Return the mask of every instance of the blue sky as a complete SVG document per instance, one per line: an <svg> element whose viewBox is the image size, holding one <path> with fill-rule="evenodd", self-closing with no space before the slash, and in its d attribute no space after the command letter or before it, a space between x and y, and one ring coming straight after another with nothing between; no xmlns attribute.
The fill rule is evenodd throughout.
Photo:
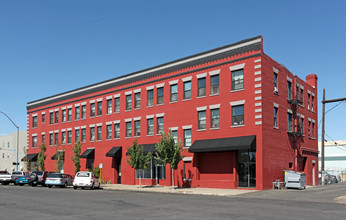
<svg viewBox="0 0 346 220"><path fill-rule="evenodd" d="M345 83L346 79L346 1L223 1L219 0L209 1L125 1L54 1L25 0L20 1L0 1L0 110L8 114L19 126L21 131L26 129L26 104L31 101L133 72L259 35L264 35L264 52L284 65L293 73L304 79L308 74L315 73L319 76L318 99L322 99L322 89L326 88L326 98L330 99L346 97ZM346 104L342 103L326 115L326 126L327 140L335 140L346 139L345 127L346 121ZM0 115L0 135L8 134L16 131L15 127L2 115ZM327 111L338 103L326 104ZM323 105L319 104L319 121Z"/></svg>

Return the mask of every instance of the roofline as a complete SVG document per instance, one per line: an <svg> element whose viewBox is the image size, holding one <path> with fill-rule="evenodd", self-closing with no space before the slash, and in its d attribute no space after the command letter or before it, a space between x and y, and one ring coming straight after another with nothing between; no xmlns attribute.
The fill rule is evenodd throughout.
<svg viewBox="0 0 346 220"><path fill-rule="evenodd" d="M257 43L262 41L262 36L260 35L255 37L247 39L231 44L220 47L190 56L159 65L149 68L121 76L108 80L82 87L72 90L47 97L33 101L27 103L27 109L31 106L39 104L43 102L50 101L56 99L62 98L66 96L72 95L76 93L85 91L110 84L129 79L163 69L171 67L177 65L186 63L195 60L210 56L232 50L252 44Z"/></svg>

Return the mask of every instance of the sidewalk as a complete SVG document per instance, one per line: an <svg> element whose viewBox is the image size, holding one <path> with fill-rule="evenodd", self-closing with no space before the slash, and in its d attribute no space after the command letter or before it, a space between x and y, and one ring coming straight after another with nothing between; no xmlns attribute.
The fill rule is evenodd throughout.
<svg viewBox="0 0 346 220"><path fill-rule="evenodd" d="M118 190L127 191L148 192L164 193L185 194L205 195L224 196L234 196L238 195L252 192L256 192L258 190L238 189L225 189L203 188L175 188L174 191L171 187L163 186L143 186L139 187L138 185L134 185L114 184L104 184L100 186L105 190Z"/></svg>

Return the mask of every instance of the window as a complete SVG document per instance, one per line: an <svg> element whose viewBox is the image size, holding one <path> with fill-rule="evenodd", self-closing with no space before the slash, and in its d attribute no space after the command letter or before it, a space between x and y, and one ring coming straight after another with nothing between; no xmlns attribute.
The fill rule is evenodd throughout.
<svg viewBox="0 0 346 220"><path fill-rule="evenodd" d="M132 108L132 95L130 94L131 95L126 95L126 110L131 110Z"/></svg>
<svg viewBox="0 0 346 220"><path fill-rule="evenodd" d="M198 81L198 97L201 97L206 96L206 79L204 76L203 78L199 78Z"/></svg>
<svg viewBox="0 0 346 220"><path fill-rule="evenodd" d="M53 112L50 112L50 124L53 124L54 117Z"/></svg>
<svg viewBox="0 0 346 220"><path fill-rule="evenodd" d="M62 122L66 122L66 109L63 109L62 112Z"/></svg>
<svg viewBox="0 0 346 220"><path fill-rule="evenodd" d="M98 141L102 140L102 126L98 126L97 129L97 139Z"/></svg>
<svg viewBox="0 0 346 220"><path fill-rule="evenodd" d="M198 114L198 129L206 129L206 111L199 111Z"/></svg>
<svg viewBox="0 0 346 220"><path fill-rule="evenodd" d="M300 100L299 94L300 95L299 85L297 83L296 88L296 100Z"/></svg>
<svg viewBox="0 0 346 220"><path fill-rule="evenodd" d="M309 121L308 124L308 134L310 138L311 136L311 121Z"/></svg>
<svg viewBox="0 0 346 220"><path fill-rule="evenodd" d="M62 144L65 145L66 143L66 133L64 130L62 133Z"/></svg>
<svg viewBox="0 0 346 220"><path fill-rule="evenodd" d="M75 108L75 120L79 120L80 118L80 108L81 107L77 106Z"/></svg>
<svg viewBox="0 0 346 220"><path fill-rule="evenodd" d="M90 117L94 117L95 115L95 103L90 103Z"/></svg>
<svg viewBox="0 0 346 220"><path fill-rule="evenodd" d="M187 81L185 82L184 83L184 99L191 99L191 81Z"/></svg>
<svg viewBox="0 0 346 220"><path fill-rule="evenodd" d="M76 129L75 132L75 142L80 141L80 129Z"/></svg>
<svg viewBox="0 0 346 220"><path fill-rule="evenodd" d="M72 140L72 131L68 131L67 139L67 143L70 144L71 144Z"/></svg>
<svg viewBox="0 0 346 220"><path fill-rule="evenodd" d="M55 113L55 123L58 123L59 121L59 113L57 110Z"/></svg>
<svg viewBox="0 0 346 220"><path fill-rule="evenodd" d="M135 94L135 100L134 107L135 109L139 109L140 107L141 100L141 96L140 92L136 93Z"/></svg>
<svg viewBox="0 0 346 220"><path fill-rule="evenodd" d="M135 122L135 136L139 137L140 135L140 120L136 121Z"/></svg>
<svg viewBox="0 0 346 220"><path fill-rule="evenodd" d="M173 84L175 85L171 85L170 88L170 94L171 92L170 97L170 102L176 102L177 100L177 95L178 89L177 84Z"/></svg>
<svg viewBox="0 0 346 220"><path fill-rule="evenodd" d="M68 116L67 120L70 121L72 120L72 110L70 107L68 110Z"/></svg>
<svg viewBox="0 0 346 220"><path fill-rule="evenodd" d="M164 130L164 118L162 117L158 117L157 120L157 134L161 134Z"/></svg>
<svg viewBox="0 0 346 220"><path fill-rule="evenodd" d="M215 76L211 76L211 87L210 94L213 95L219 94L219 75L213 75Z"/></svg>
<svg viewBox="0 0 346 220"><path fill-rule="evenodd" d="M154 94L153 93L153 89L149 90L147 92L147 106L149 107L153 106L154 102L154 97L153 99Z"/></svg>
<svg viewBox="0 0 346 220"><path fill-rule="evenodd" d="M211 109L211 128L219 128L219 109Z"/></svg>
<svg viewBox="0 0 346 220"><path fill-rule="evenodd" d="M82 107L82 113L81 118L84 119L86 118L86 105L82 105L81 109Z"/></svg>
<svg viewBox="0 0 346 220"><path fill-rule="evenodd" d="M100 116L102 115L102 101L98 101L100 102L97 102L97 115Z"/></svg>
<svg viewBox="0 0 346 220"><path fill-rule="evenodd" d="M277 95L278 91L278 75L275 71L273 74L274 91L274 93L276 93Z"/></svg>
<svg viewBox="0 0 346 220"><path fill-rule="evenodd" d="M243 89L244 89L244 73L243 69L238 70L232 71L232 91Z"/></svg>
<svg viewBox="0 0 346 220"><path fill-rule="evenodd" d="M300 99L302 106L303 104L303 94L304 92L303 91L305 90L301 89L300 90Z"/></svg>
<svg viewBox="0 0 346 220"><path fill-rule="evenodd" d="M120 113L120 97L116 97L115 99L114 97L114 112L118 113L119 111Z"/></svg>
<svg viewBox="0 0 346 220"><path fill-rule="evenodd" d="M164 89L162 86L161 88L157 88L157 105L159 105L164 103Z"/></svg>
<svg viewBox="0 0 346 220"><path fill-rule="evenodd" d="M112 139L112 125L110 124L111 125L107 125L107 140Z"/></svg>
<svg viewBox="0 0 346 220"><path fill-rule="evenodd" d="M37 146L37 136L32 136L32 148L36 148Z"/></svg>
<svg viewBox="0 0 346 220"><path fill-rule="evenodd" d="M154 135L154 123L152 117L151 119L147 119L147 135Z"/></svg>
<svg viewBox="0 0 346 220"><path fill-rule="evenodd" d="M33 116L35 117L32 117L32 127L35 128L37 127L37 116Z"/></svg>
<svg viewBox="0 0 346 220"><path fill-rule="evenodd" d="M174 139L174 143L177 144L178 142L178 134L177 130L173 130L175 131L171 131L173 139Z"/></svg>
<svg viewBox="0 0 346 220"><path fill-rule="evenodd" d="M112 114L112 99L108 99L107 102L107 114Z"/></svg>
<svg viewBox="0 0 346 220"><path fill-rule="evenodd" d="M130 122L126 122L126 137L131 137L132 135L132 125L131 120Z"/></svg>
<svg viewBox="0 0 346 220"><path fill-rule="evenodd" d="M156 179L154 178L161 179L166 179L166 167L158 164L158 163L155 159L151 159L146 169L142 170L136 170L136 178L139 179L139 178L146 179Z"/></svg>
<svg viewBox="0 0 346 220"><path fill-rule="evenodd" d="M293 84L289 81L287 81L287 99L290 100L292 99L292 95L291 97L292 91L291 84Z"/></svg>
<svg viewBox="0 0 346 220"><path fill-rule="evenodd" d="M57 146L59 144L58 141L59 139L58 132L55 132L55 145Z"/></svg>
<svg viewBox="0 0 346 220"><path fill-rule="evenodd" d="M311 95L309 93L308 96L308 109L311 109L311 105L310 102L311 104L310 99Z"/></svg>
<svg viewBox="0 0 346 220"><path fill-rule="evenodd" d="M191 138L191 129L185 129L184 132L184 147L190 147L191 145L191 141L192 143Z"/></svg>
<svg viewBox="0 0 346 220"><path fill-rule="evenodd" d="M304 123L304 118L301 117L300 128L300 133L303 134L304 134L304 125L303 127Z"/></svg>
<svg viewBox="0 0 346 220"><path fill-rule="evenodd" d="M276 107L274 107L274 127L277 128L278 128L278 108Z"/></svg>
<svg viewBox="0 0 346 220"><path fill-rule="evenodd" d="M315 124L313 121L311 124L311 137L314 138L315 138Z"/></svg>
<svg viewBox="0 0 346 220"><path fill-rule="evenodd" d="M311 111L314 111L314 97L315 96L311 95Z"/></svg>
<svg viewBox="0 0 346 220"><path fill-rule="evenodd" d="M293 121L292 114L291 113L287 113L287 130L289 131L293 131Z"/></svg>
<svg viewBox="0 0 346 220"><path fill-rule="evenodd" d="M41 137L41 143L44 144L45 144L45 134L42 134Z"/></svg>
<svg viewBox="0 0 346 220"><path fill-rule="evenodd" d="M42 114L42 123L45 123L45 114Z"/></svg>
<svg viewBox="0 0 346 220"><path fill-rule="evenodd" d="M117 123L115 124L114 125L114 137L115 139L120 138L120 125L121 124Z"/></svg>
<svg viewBox="0 0 346 220"><path fill-rule="evenodd" d="M232 106L232 124L233 126L244 125L244 105L240 105L236 106Z"/></svg>
<svg viewBox="0 0 346 220"><path fill-rule="evenodd" d="M90 130L90 139L91 143L93 141L95 141L95 127L91 127Z"/></svg>
<svg viewBox="0 0 346 220"><path fill-rule="evenodd" d="M81 142L84 143L86 142L86 128L82 128L81 131Z"/></svg>
<svg viewBox="0 0 346 220"><path fill-rule="evenodd" d="M50 133L49 136L49 145L52 146L54 141L53 134L54 133Z"/></svg>

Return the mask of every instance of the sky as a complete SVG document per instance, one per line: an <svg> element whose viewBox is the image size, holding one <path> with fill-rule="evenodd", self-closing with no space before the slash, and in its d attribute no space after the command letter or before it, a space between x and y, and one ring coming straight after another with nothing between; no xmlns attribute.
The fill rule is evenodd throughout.
<svg viewBox="0 0 346 220"><path fill-rule="evenodd" d="M155 1L133 1L49 0L0 1L0 111L5 112L22 130L26 130L26 103L39 99L137 71L259 35L263 35L264 52L278 62L285 65L292 73L303 79L308 75L313 73L318 75L319 123L321 118L322 106L321 102L323 89L326 88L326 99L346 98L346 64L346 0L324 1L268 1L195 0ZM326 104L326 129L326 140L346 140L346 102ZM15 126L4 116L0 114L0 136L16 132ZM321 126L319 126L319 139L321 136Z"/></svg>

